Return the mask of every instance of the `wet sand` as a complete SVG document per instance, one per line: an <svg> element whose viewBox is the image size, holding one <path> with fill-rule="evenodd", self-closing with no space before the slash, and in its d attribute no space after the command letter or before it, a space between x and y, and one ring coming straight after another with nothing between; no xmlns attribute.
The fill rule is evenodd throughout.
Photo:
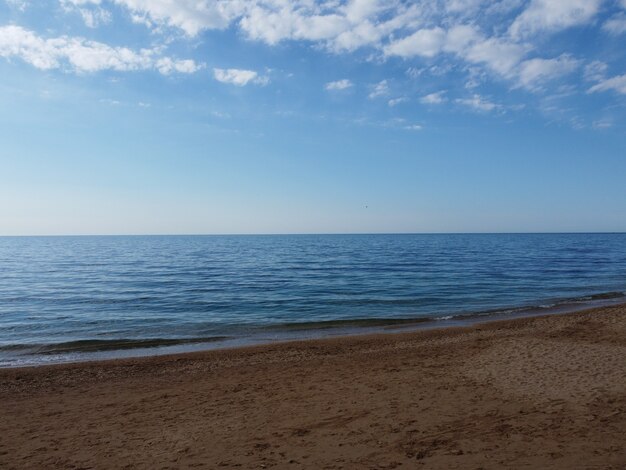
<svg viewBox="0 0 626 470"><path fill-rule="evenodd" d="M279 468L340 469L443 468L626 468L626 305L570 314L502 321L462 328L327 339L180 355L91 363L0 370L0 468Z"/></svg>

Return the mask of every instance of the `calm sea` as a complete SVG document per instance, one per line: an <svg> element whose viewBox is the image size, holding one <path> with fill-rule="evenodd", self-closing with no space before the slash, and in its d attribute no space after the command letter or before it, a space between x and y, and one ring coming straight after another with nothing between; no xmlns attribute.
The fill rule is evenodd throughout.
<svg viewBox="0 0 626 470"><path fill-rule="evenodd" d="M626 234L540 234L438 235L166 236L74 237L0 237L0 366L8 366L170 352L363 331L418 324L429 325L453 324L468 318L524 314L623 301L626 288Z"/></svg>

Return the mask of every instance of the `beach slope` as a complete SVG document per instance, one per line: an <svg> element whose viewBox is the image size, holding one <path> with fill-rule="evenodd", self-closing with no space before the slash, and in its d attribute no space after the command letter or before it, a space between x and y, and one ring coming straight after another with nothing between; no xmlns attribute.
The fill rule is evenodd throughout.
<svg viewBox="0 0 626 470"><path fill-rule="evenodd" d="M0 468L309 468L313 469L396 468L626 468L626 307L618 306L562 315L502 321L462 328L339 338L179 355L104 362L0 370Z"/></svg>

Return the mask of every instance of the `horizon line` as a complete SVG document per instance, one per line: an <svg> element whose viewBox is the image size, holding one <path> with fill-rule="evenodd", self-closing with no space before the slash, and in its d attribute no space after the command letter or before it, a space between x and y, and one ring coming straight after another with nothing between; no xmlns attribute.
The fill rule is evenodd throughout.
<svg viewBox="0 0 626 470"><path fill-rule="evenodd" d="M177 236L181 237L218 236L343 236L366 235L545 235L552 234L556 235L579 234L626 234L626 231L510 231L504 231L500 232L494 231L459 231L441 232L435 231L431 232L425 231L423 232L290 232L264 232L254 233L250 232L230 233L136 233L88 234L18 234L14 235L0 234L0 238L68 237L172 237Z"/></svg>

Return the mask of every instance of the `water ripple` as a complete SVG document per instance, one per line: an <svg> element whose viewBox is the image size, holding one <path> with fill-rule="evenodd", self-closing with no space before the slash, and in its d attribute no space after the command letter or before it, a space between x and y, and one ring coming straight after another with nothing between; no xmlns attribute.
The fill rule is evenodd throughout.
<svg viewBox="0 0 626 470"><path fill-rule="evenodd" d="M238 337L289 325L343 325L426 320L477 312L512 311L521 308L597 299L594 295L614 296L626 291L626 234L530 234L522 235L390 235L114 237L0 237L0 350L4 356L18 352L21 346L37 344L59 353L56 345L107 340L107 348L118 341L145 346L217 336Z"/></svg>

